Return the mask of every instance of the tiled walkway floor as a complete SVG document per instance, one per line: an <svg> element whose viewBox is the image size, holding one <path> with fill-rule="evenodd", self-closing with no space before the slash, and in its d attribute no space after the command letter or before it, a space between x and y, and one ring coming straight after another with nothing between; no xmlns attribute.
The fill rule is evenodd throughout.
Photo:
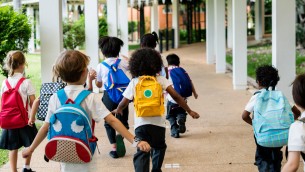
<svg viewBox="0 0 305 172"><path fill-rule="evenodd" d="M185 172L251 172L257 171L257 167L253 165L254 161L255 146L251 127L242 121L241 114L245 105L251 96L251 93L245 90L239 91L234 91L232 85L232 80L229 74L215 74L215 65L207 65L204 60L205 58L205 47L203 43L184 47L163 54L163 58L169 53L177 53L181 58L181 66L187 70L193 81L199 95L199 99L190 98L188 103L192 109L200 113L201 117L199 120L187 119L187 132L178 139L170 137L169 129L167 129L166 140L168 146L162 170L166 172L174 172L178 171ZM113 160L108 155L110 148L103 125L101 123L97 125L96 132L99 139L98 143L101 154L95 153L95 155L92 167L92 171L103 172L120 172L118 171L130 172L134 171L133 168L132 159L135 149L131 147L129 143L126 143L127 147L127 155L123 158ZM42 143L33 155L32 168L38 172L58 172L60 167L58 163L51 162L47 163L43 160L43 150L46 142ZM0 171L5 172L9 172L9 166L7 163ZM22 166L22 161L18 161L19 170ZM133 114L133 109L131 108L130 114ZM130 120L131 127L134 120ZM129 130L133 132L133 127ZM302 167L298 170L301 171Z"/></svg>

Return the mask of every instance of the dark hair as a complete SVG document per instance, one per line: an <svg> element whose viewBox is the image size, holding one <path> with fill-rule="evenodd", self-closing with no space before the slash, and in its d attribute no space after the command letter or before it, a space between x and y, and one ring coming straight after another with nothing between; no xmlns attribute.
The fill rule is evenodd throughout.
<svg viewBox="0 0 305 172"><path fill-rule="evenodd" d="M113 37L105 36L99 39L99 47L103 54L106 58L112 57L113 58L118 56L121 49L121 48L124 44L122 40L116 37Z"/></svg>
<svg viewBox="0 0 305 172"><path fill-rule="evenodd" d="M298 76L297 76L293 82L292 85L292 94L293 100L295 103L297 105L304 109L305 109L305 74L303 74Z"/></svg>
<svg viewBox="0 0 305 172"><path fill-rule="evenodd" d="M141 41L141 47L143 48L147 47L148 48L153 48L153 49L157 46L158 40L158 36L156 32L151 32L153 33L149 33L142 36Z"/></svg>
<svg viewBox="0 0 305 172"><path fill-rule="evenodd" d="M278 74L278 70L272 66L270 65L263 65L265 66L261 66L256 69L256 80L259 85L259 86L269 89L267 88L272 87L274 89L280 79L279 75Z"/></svg>
<svg viewBox="0 0 305 172"><path fill-rule="evenodd" d="M162 61L161 56L156 50L149 48L144 48L137 50L134 53L133 52L129 61L129 66L130 72L133 78L145 75L154 76L161 71L161 67L163 66L163 62Z"/></svg>
<svg viewBox="0 0 305 172"><path fill-rule="evenodd" d="M175 54L169 54L166 58L166 59L168 63L168 65L172 65L179 66L180 64L180 58Z"/></svg>

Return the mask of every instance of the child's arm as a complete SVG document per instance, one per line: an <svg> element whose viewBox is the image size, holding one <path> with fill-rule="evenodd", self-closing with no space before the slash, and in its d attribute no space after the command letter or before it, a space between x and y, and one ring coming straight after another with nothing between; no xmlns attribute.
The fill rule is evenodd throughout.
<svg viewBox="0 0 305 172"><path fill-rule="evenodd" d="M88 90L91 91L93 90L93 84L92 83L95 78L96 78L96 74L97 75L95 70L91 69L90 70L88 74L88 82L89 80L88 86Z"/></svg>
<svg viewBox="0 0 305 172"><path fill-rule="evenodd" d="M120 121L111 114L109 114L104 118L107 123L117 131L125 138L131 143L133 143L135 136L130 133L123 125ZM140 150L146 152L150 151L150 145L145 141L140 141L137 146Z"/></svg>
<svg viewBox="0 0 305 172"><path fill-rule="evenodd" d="M296 120L300 117L301 113L298 108L294 105L291 110L292 110L292 111L294 115L294 120Z"/></svg>
<svg viewBox="0 0 305 172"><path fill-rule="evenodd" d="M198 95L195 89L193 82L191 80L192 88L192 92L195 99L199 98L198 97Z"/></svg>
<svg viewBox="0 0 305 172"><path fill-rule="evenodd" d="M34 125L36 119L35 118L35 117L37 113L40 102L40 99L38 98L36 99L35 99L32 105L32 110L31 108L30 117L28 123L29 126L33 126L33 123Z"/></svg>
<svg viewBox="0 0 305 172"><path fill-rule="evenodd" d="M244 110L242 114L242 119L247 123L251 125L252 125L252 120L250 116L251 113L245 110Z"/></svg>
<svg viewBox="0 0 305 172"><path fill-rule="evenodd" d="M117 114L121 114L120 115L124 113L122 112L129 104L129 102L130 100L124 97L119 104L117 108L117 109L114 110L113 113Z"/></svg>
<svg viewBox="0 0 305 172"><path fill-rule="evenodd" d="M172 86L168 86L166 89L166 90L171 96L179 105L180 106L185 110L187 111L187 113L195 119L197 119L201 116L196 112L192 111L186 103L184 99L176 92Z"/></svg>
<svg viewBox="0 0 305 172"><path fill-rule="evenodd" d="M44 140L47 135L49 127L49 123L45 122L41 128L39 130L34 140L30 146L31 147L29 147L22 152L23 159L24 158L25 158L31 155L42 141Z"/></svg>
<svg viewBox="0 0 305 172"><path fill-rule="evenodd" d="M282 171L283 172L296 172L298 170L300 158L300 152L294 151L290 152L288 154L288 159L287 163L283 166Z"/></svg>
<svg viewBox="0 0 305 172"><path fill-rule="evenodd" d="M32 109L32 106L35 100L35 95L30 95L29 98L29 102L30 100L29 104Z"/></svg>

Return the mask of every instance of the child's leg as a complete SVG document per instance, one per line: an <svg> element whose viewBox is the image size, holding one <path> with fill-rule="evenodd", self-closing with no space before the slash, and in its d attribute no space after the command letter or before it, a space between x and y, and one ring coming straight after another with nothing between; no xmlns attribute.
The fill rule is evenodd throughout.
<svg viewBox="0 0 305 172"><path fill-rule="evenodd" d="M271 158L270 172L276 172L281 171L281 163L283 158L283 154L281 150L282 147L278 147L280 148L270 148L272 153L270 158Z"/></svg>
<svg viewBox="0 0 305 172"><path fill-rule="evenodd" d="M187 114L185 110L182 108L180 107L176 110L178 111L177 114L178 112L177 117L177 122L179 126L179 133L185 133L186 129L186 126L185 126Z"/></svg>
<svg viewBox="0 0 305 172"><path fill-rule="evenodd" d="M25 159L25 166L28 166L23 168L27 168L30 169L30 163L32 155L31 155L26 158Z"/></svg>
<svg viewBox="0 0 305 172"><path fill-rule="evenodd" d="M9 159L12 172L17 172L17 162L18 154L18 150L10 150L9 153Z"/></svg>
<svg viewBox="0 0 305 172"><path fill-rule="evenodd" d="M179 137L179 130L178 132L179 127L177 123L177 115L173 112L176 112L172 109L174 104L169 101L168 100L167 107L167 113L166 118L169 122L171 127L171 136L173 137L177 137L175 138Z"/></svg>
<svg viewBox="0 0 305 172"><path fill-rule="evenodd" d="M135 171L136 172L149 172L150 167L150 152L144 152L138 149L135 155L134 156L133 160ZM145 126L140 126L135 129L135 135L140 138L144 141L147 141L151 146L151 142L152 138L150 136L149 132L147 132L147 127L152 125L143 125Z"/></svg>

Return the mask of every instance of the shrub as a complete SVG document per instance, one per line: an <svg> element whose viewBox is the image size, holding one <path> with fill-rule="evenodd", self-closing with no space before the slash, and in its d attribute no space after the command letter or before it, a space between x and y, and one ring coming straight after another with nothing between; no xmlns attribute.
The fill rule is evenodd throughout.
<svg viewBox="0 0 305 172"><path fill-rule="evenodd" d="M75 21L73 21L65 20L63 23L63 38L64 48L74 50L76 47L81 46L84 44L85 40L85 21L84 16L81 16L79 20Z"/></svg>
<svg viewBox="0 0 305 172"><path fill-rule="evenodd" d="M5 76L7 76L7 72L2 69L2 64L5 57L8 52L12 50L20 50L24 52L27 52L28 42L31 36L31 25L26 15L17 13L10 7L0 7L0 56L1 74Z"/></svg>

